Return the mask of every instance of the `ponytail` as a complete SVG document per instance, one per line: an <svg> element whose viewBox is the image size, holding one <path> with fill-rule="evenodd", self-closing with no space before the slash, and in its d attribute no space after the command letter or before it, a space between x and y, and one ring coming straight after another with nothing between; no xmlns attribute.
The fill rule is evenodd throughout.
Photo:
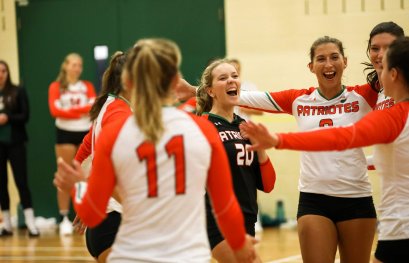
<svg viewBox="0 0 409 263"><path fill-rule="evenodd" d="M147 140L157 143L164 131L164 126L162 120L162 108L164 100L169 97L171 84L178 73L178 69L180 62L180 53L179 49L175 43L171 41L163 39L145 39L138 41L130 53L128 60L126 69L130 80L133 85L133 94L131 102L135 109L134 113L137 124L144 134Z"/></svg>
<svg viewBox="0 0 409 263"><path fill-rule="evenodd" d="M123 67L125 63L126 57L124 53L119 50L112 55L111 60L109 66L105 71L103 75L102 82L102 88L101 93L96 99L90 111L90 118L93 122L98 116L109 94L118 95L121 90L121 75Z"/></svg>

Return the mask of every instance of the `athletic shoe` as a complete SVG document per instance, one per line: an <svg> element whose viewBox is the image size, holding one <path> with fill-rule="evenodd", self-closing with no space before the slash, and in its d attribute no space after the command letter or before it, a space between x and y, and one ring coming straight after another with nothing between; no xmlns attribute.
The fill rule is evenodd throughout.
<svg viewBox="0 0 409 263"><path fill-rule="evenodd" d="M72 235L73 231L73 229L72 222L67 218L69 217L64 217L60 224L59 225L59 231L60 235Z"/></svg>
<svg viewBox="0 0 409 263"><path fill-rule="evenodd" d="M40 234L37 228L32 229L28 228L27 229L29 238L30 237L39 237L40 235Z"/></svg>
<svg viewBox="0 0 409 263"><path fill-rule="evenodd" d="M7 230L3 228L0 230L0 237L12 236L13 234L14 233L10 230Z"/></svg>

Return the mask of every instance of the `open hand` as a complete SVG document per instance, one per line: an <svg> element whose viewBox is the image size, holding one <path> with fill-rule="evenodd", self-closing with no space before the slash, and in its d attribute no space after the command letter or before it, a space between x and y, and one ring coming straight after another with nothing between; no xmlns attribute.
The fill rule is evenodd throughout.
<svg viewBox="0 0 409 263"><path fill-rule="evenodd" d="M86 179L85 175L84 175L80 164L78 161L74 160L72 166L66 163L62 158L58 158L58 169L55 175L53 182L56 187L61 191L68 193L70 193L71 190L75 184L76 183L81 181L85 181Z"/></svg>
<svg viewBox="0 0 409 263"><path fill-rule="evenodd" d="M182 101L186 101L192 97L195 97L196 95L196 88L187 82L185 79L181 78L178 82L176 86L174 91L177 99L182 102Z"/></svg>
<svg viewBox="0 0 409 263"><path fill-rule="evenodd" d="M254 244L258 242L251 236L247 234L246 236L246 240L244 245L241 249L234 251L234 255L238 263L252 263L257 259L257 255L254 246Z"/></svg>
<svg viewBox="0 0 409 263"><path fill-rule="evenodd" d="M72 224L74 228L75 231L80 234L84 234L85 231L87 227L78 216L77 214Z"/></svg>
<svg viewBox="0 0 409 263"><path fill-rule="evenodd" d="M245 135L246 136L251 140L252 144L248 149L254 151L256 151L271 148L277 146L279 142L279 138L276 133L270 134L267 129L263 124L256 124L251 121L247 121L249 122L242 122L240 125L240 133Z"/></svg>

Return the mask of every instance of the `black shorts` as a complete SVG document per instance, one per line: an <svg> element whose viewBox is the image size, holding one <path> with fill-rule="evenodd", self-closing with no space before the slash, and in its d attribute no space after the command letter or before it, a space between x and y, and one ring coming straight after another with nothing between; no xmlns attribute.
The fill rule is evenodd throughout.
<svg viewBox="0 0 409 263"><path fill-rule="evenodd" d="M83 139L88 132L89 131L78 131L80 132L61 130L63 129L56 128L56 144L68 144L79 145L82 143Z"/></svg>
<svg viewBox="0 0 409 263"><path fill-rule="evenodd" d="M94 258L98 258L98 257L102 252L111 247L115 239L116 235L118 231L121 220L121 214L115 211L111 211L113 212L108 213L106 219L97 226L93 228L87 228L85 235L86 239L86 245L89 252Z"/></svg>
<svg viewBox="0 0 409 263"><path fill-rule="evenodd" d="M297 219L305 215L320 215L329 218L335 223L348 220L360 218L376 218L376 211L374 206L372 196L367 197L351 198L336 197L320 194L300 192Z"/></svg>
<svg viewBox="0 0 409 263"><path fill-rule="evenodd" d="M384 263L393 263L404 262L409 259L409 239L404 239L400 240L379 240L377 246L375 253L375 258Z"/></svg>
<svg viewBox="0 0 409 263"><path fill-rule="evenodd" d="M209 243L212 251L214 247L224 240L224 238L217 225L216 220L215 222L214 216L211 216L207 215L207 232ZM249 217L244 216L245 222L246 233L254 237L255 235L255 225L257 218L253 219L247 218Z"/></svg>

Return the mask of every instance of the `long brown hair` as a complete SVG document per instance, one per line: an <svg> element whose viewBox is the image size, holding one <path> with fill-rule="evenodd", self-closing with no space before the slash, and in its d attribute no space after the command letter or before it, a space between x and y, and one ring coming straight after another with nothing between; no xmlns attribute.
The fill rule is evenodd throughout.
<svg viewBox="0 0 409 263"><path fill-rule="evenodd" d="M147 139L155 143L160 139L164 131L164 127L162 121L162 112L163 100L169 97L172 80L178 75L181 58L180 51L177 45L172 41L164 39L142 39L137 42L129 52L126 64L126 70L129 80L133 87L132 91L134 95L130 99L135 110L134 113L136 122L144 134Z"/></svg>
<svg viewBox="0 0 409 263"><path fill-rule="evenodd" d="M378 24L374 27L370 33L367 48L367 52L366 52L368 59L372 43L372 38L377 35L383 33L387 33L392 35L396 37L397 38L404 36L404 31L400 26L393 22L383 22ZM369 70L370 71L367 75L366 80L367 78L367 81L373 89L378 90L377 84L379 81L379 77L381 76L378 76L376 71L373 66L372 63L368 62L363 62L362 64L366 66L364 70L364 72Z"/></svg>
<svg viewBox="0 0 409 263"><path fill-rule="evenodd" d="M207 92L208 88L212 86L213 78L212 71L218 66L222 64L227 63L231 64L231 60L227 59L218 59L212 62L207 66L202 74L200 83L196 94L197 100L197 115L201 115L205 112L209 112L211 109L213 105L213 99Z"/></svg>
<svg viewBox="0 0 409 263"><path fill-rule="evenodd" d="M4 104L6 109L9 110L12 108L16 101L17 94L17 90L18 86L14 85L11 80L10 72L9 67L6 61L2 60L0 60L0 64L4 65L8 74L6 80L5 79L5 84L2 90L4 98L3 101Z"/></svg>
<svg viewBox="0 0 409 263"><path fill-rule="evenodd" d="M121 76L122 70L126 60L125 54L121 51L117 51L112 55L109 66L105 71L102 78L102 88L101 93L96 99L90 111L90 117L91 121L95 120L98 116L100 111L106 100L109 94L118 95L121 90Z"/></svg>

